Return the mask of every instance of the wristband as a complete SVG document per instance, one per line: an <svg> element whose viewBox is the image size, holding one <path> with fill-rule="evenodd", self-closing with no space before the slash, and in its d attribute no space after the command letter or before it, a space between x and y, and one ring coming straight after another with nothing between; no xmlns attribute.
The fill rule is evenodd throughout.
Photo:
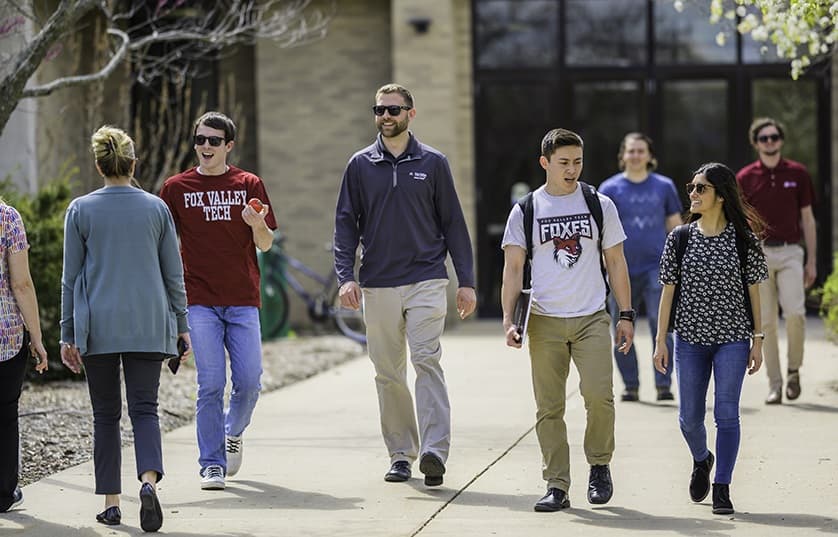
<svg viewBox="0 0 838 537"><path fill-rule="evenodd" d="M762 332L752 333L752 339L757 339L757 338L765 340L765 334Z"/></svg>

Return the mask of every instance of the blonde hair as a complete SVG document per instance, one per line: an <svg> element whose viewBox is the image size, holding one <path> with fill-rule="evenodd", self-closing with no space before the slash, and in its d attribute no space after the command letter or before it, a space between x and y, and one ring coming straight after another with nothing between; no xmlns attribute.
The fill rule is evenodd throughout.
<svg viewBox="0 0 838 537"><path fill-rule="evenodd" d="M130 136L121 129L106 125L99 128L91 137L91 148L96 162L105 177L123 177L131 175L133 165L136 160L133 141Z"/></svg>

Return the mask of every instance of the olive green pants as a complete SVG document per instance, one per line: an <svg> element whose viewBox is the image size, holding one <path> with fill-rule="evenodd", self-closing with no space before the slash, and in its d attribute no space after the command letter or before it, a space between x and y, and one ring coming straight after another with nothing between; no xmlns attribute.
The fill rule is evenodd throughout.
<svg viewBox="0 0 838 537"><path fill-rule="evenodd" d="M613 393L613 378L612 347L609 315L603 310L591 315L573 318L560 318L532 315L529 322L528 330L533 386L537 409L536 431L543 457L543 477L549 487L568 491L570 484L569 448L565 420L566 384L572 359L580 376L580 391L585 403L587 422L584 439L584 449L587 461L591 465L610 464L615 445L614 436L615 411Z"/></svg>

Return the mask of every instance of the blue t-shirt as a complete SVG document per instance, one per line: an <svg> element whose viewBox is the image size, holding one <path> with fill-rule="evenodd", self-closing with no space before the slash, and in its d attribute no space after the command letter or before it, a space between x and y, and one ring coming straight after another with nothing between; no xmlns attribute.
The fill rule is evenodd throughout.
<svg viewBox="0 0 838 537"><path fill-rule="evenodd" d="M666 218L674 214L680 214L683 209L674 184L670 178L651 172L646 179L638 184L627 179L623 173L618 173L602 182L598 190L615 202L627 238L623 245L629 272L632 276L658 269L661 255L667 234Z"/></svg>

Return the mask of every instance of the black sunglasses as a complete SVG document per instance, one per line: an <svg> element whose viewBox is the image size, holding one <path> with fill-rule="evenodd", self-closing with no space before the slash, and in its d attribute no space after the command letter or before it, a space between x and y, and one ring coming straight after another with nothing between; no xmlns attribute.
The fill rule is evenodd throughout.
<svg viewBox="0 0 838 537"><path fill-rule="evenodd" d="M699 195L703 195L706 189L715 187L711 184L701 183L688 183L686 186L686 190L689 195L695 190Z"/></svg>
<svg viewBox="0 0 838 537"><path fill-rule="evenodd" d="M210 146L216 147L221 146L224 142L226 138L216 136L212 136L196 135L194 138L195 145L202 146L205 142L209 141Z"/></svg>
<svg viewBox="0 0 838 537"><path fill-rule="evenodd" d="M394 117L400 115L402 110L410 110L412 107L404 105L392 105L388 106L380 105L376 105L371 108L376 116L383 116L386 110L389 114L389 115Z"/></svg>
<svg viewBox="0 0 838 537"><path fill-rule="evenodd" d="M780 134L772 134L770 135L761 135L757 137L757 141L764 143L769 142L767 141L776 142L783 138Z"/></svg>

